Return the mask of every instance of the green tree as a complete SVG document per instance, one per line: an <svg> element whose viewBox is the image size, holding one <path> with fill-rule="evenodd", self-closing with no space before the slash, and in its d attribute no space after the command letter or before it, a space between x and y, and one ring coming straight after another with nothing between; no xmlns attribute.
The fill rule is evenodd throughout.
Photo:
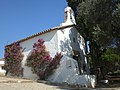
<svg viewBox="0 0 120 90"><path fill-rule="evenodd" d="M110 73L113 74L116 72L120 72L120 50L119 52L118 48L111 48L107 49L104 53L103 52L100 58L98 66L101 68L101 75L102 73L101 78L105 78L106 75Z"/></svg>
<svg viewBox="0 0 120 90"><path fill-rule="evenodd" d="M113 29L113 36L115 39L114 44L115 42L115 45L119 47L118 49L120 50L120 24L119 26L120 22L120 2L118 2L117 6L115 7L117 7L113 14L112 13L113 17L112 20L113 18L112 22L113 21L112 23Z"/></svg>
<svg viewBox="0 0 120 90"><path fill-rule="evenodd" d="M90 55L92 59L94 69L96 70L97 66L96 64L100 63L98 59L102 56L101 55L104 49L108 49L109 47L113 47L117 46L119 50L120 44L120 28L119 24L120 20L120 1L118 0L67 0L69 6L72 7L75 13L77 24L78 29L80 33L84 38L86 43L88 41L91 43L89 44L90 50Z"/></svg>

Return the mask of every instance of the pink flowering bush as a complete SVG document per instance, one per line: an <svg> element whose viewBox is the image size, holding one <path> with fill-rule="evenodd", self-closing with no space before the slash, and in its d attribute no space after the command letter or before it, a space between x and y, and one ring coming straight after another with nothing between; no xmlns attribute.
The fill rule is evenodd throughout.
<svg viewBox="0 0 120 90"><path fill-rule="evenodd" d="M5 60L5 68L7 72L8 72L13 76L22 76L23 70L21 66L21 62L23 59L23 55L21 49L22 51L22 47L18 44L20 43L15 43L10 46L6 46L5 49L5 56L4 54Z"/></svg>
<svg viewBox="0 0 120 90"><path fill-rule="evenodd" d="M30 56L28 56L27 62L27 66L31 67L34 74L35 72L39 77L40 79L44 79L45 77L45 71L47 67L50 63L52 59L52 58L49 53L50 52L46 51L46 46L45 48L44 41L41 39L40 39L36 42L38 43L34 43L32 52Z"/></svg>
<svg viewBox="0 0 120 90"><path fill-rule="evenodd" d="M63 55L60 53L56 53L56 55L55 56L46 69L45 74L46 79L47 78L52 74L53 74L55 69L57 69L58 65L60 65L60 61Z"/></svg>
<svg viewBox="0 0 120 90"><path fill-rule="evenodd" d="M32 71L38 75L40 79L44 79L50 75L54 70L55 68L56 70L57 66L59 63L62 56L61 54L57 53L53 59L52 58L49 53L46 49L45 44L44 46L44 41L41 39L40 39L36 42L38 43L34 43L33 48L33 49L30 56L28 56L27 61L27 66L31 67Z"/></svg>

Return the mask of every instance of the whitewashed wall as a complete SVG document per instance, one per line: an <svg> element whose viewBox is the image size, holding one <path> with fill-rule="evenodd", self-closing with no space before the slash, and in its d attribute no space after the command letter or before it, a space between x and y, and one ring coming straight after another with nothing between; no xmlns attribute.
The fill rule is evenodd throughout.
<svg viewBox="0 0 120 90"><path fill-rule="evenodd" d="M22 48L25 48L24 52L29 52L27 51L32 50L33 46L33 44L37 42L37 40L41 38L42 39L45 41L45 45L46 45L48 51L50 51L50 53L53 57L54 55L54 51L55 53L58 49L57 48L57 36L56 31L51 31L51 32L43 34L33 38L20 43L20 46L21 44ZM51 48L51 46L52 46L52 47Z"/></svg>
<svg viewBox="0 0 120 90"><path fill-rule="evenodd" d="M80 35L75 27L68 27L70 28L66 28L62 30L58 30L57 34L58 32L58 50L60 53L61 51L63 55L67 55L71 57L72 57L73 53L73 50L75 50L79 52L80 52L80 57L81 57L79 62L81 63L81 73L83 74L85 74L88 73L86 74L90 73L89 70L89 66L86 58L85 49L85 43L83 37ZM86 70L83 70L83 65L85 65ZM73 41L75 40L75 42ZM74 37L74 40L73 39Z"/></svg>
<svg viewBox="0 0 120 90"><path fill-rule="evenodd" d="M51 31L51 32L43 34L44 35L40 35L36 37L25 41L20 43L20 47L21 45L24 50L25 47L24 53L23 51L24 57L22 63L23 71L24 69L23 73L23 77L28 78L38 79L37 75L33 74L30 67L26 66L26 60L28 56L33 48L33 44L36 43L39 38L43 39L45 42L46 47L47 51L49 51L51 56L53 57L56 53L58 50L57 45L58 47L57 39L57 35L56 31Z"/></svg>
<svg viewBox="0 0 120 90"><path fill-rule="evenodd" d="M48 79L50 82L59 83L66 83L70 85L80 85L78 86L86 88L89 87L95 88L96 83L96 79L95 75L85 75L87 74L83 75L80 75L79 72L78 65L77 61L67 56L63 56L60 62L60 65L55 71Z"/></svg>
<svg viewBox="0 0 120 90"><path fill-rule="evenodd" d="M5 63L4 59L0 59L0 75L5 75L6 71L2 69L2 65L3 67Z"/></svg>
<svg viewBox="0 0 120 90"><path fill-rule="evenodd" d="M80 47L78 42L77 41L77 37L78 33L76 29L73 27L68 27L70 28L66 28L62 30L58 30L57 35L58 33L58 51L64 53L62 54L69 55L69 57L72 53L72 51L73 49L77 51L80 51ZM73 38L75 38L75 42L73 42Z"/></svg>
<svg viewBox="0 0 120 90"><path fill-rule="evenodd" d="M0 60L0 66L4 66L5 62L4 60Z"/></svg>

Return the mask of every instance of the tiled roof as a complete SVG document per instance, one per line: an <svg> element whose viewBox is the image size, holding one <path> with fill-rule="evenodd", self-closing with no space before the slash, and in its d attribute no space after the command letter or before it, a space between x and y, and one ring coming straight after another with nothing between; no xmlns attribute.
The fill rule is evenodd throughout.
<svg viewBox="0 0 120 90"><path fill-rule="evenodd" d="M23 42L30 39L43 34L50 32L55 30L62 29L70 27L75 26L73 23L72 25L62 26L60 26L52 28L46 30L32 35L25 38L12 43L6 46L9 46L15 43L20 42L18 43Z"/></svg>

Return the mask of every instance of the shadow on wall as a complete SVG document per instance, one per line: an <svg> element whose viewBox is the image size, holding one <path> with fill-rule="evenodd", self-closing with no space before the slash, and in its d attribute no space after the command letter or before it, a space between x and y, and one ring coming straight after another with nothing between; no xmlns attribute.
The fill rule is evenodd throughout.
<svg viewBox="0 0 120 90"><path fill-rule="evenodd" d="M60 48L62 52L66 55L70 56L72 52L72 49L70 40L69 40L65 38L63 42L61 39L60 44Z"/></svg>
<svg viewBox="0 0 120 90"><path fill-rule="evenodd" d="M87 64L85 52L84 48L85 50L84 45L84 40L80 35L80 33L79 35L76 29L75 31L73 27L70 31L69 29L69 37L68 35L69 38L64 37L64 40L61 40L60 43L60 48L62 53L68 56L73 57L77 55L78 53L76 55L74 51L79 52L78 59L79 60L75 59L78 61L79 67L81 73L87 72L88 66L87 68Z"/></svg>
<svg viewBox="0 0 120 90"><path fill-rule="evenodd" d="M71 30L71 33L69 35L71 41L72 41L71 45L75 51L76 50L79 51L80 55L78 63L80 67L81 71L80 69L81 73L89 73L88 68L87 62L86 59L85 49L85 45L84 38L76 31L78 30ZM74 41L74 39L75 39L75 40Z"/></svg>
<svg viewBox="0 0 120 90"><path fill-rule="evenodd" d="M77 30L76 30L73 28L72 27L69 31L69 32L68 36L64 36L64 40L61 40L60 43L60 48L62 52L66 55L71 56L69 55L74 55L74 51L73 53L74 50L80 52L81 52L80 46L81 42L81 38L79 39L78 40L78 35Z"/></svg>

